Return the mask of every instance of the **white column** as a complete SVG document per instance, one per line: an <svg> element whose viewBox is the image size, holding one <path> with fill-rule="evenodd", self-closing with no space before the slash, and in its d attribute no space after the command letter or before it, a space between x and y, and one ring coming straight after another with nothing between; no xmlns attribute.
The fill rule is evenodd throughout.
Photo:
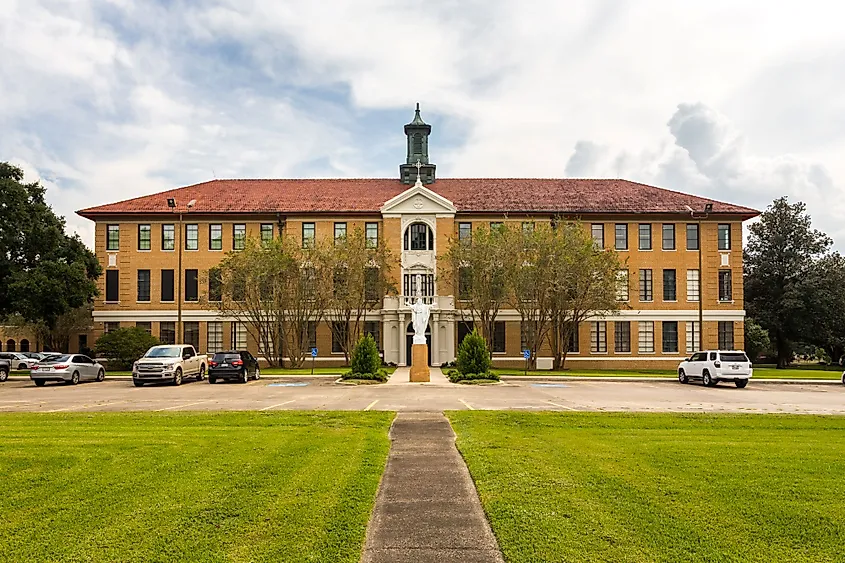
<svg viewBox="0 0 845 563"><path fill-rule="evenodd" d="M439 328L440 324L439 320L440 316L439 312L432 312L430 321L431 331L431 362L433 366L439 366L441 363L439 349Z"/></svg>
<svg viewBox="0 0 845 563"><path fill-rule="evenodd" d="M399 327L398 326L399 347L399 357L397 363L398 366L406 366L407 352L407 339L406 334L407 330L406 325L406 318L404 313L398 313Z"/></svg>

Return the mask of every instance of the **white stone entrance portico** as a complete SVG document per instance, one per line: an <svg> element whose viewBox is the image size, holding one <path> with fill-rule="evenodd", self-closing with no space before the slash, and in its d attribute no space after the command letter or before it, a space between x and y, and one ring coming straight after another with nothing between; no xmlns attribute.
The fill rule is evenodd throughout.
<svg viewBox="0 0 845 563"><path fill-rule="evenodd" d="M438 218L454 218L457 209L450 201L424 186L418 177L415 184L383 205L381 211L383 218L400 219L402 236L401 266L398 296L385 297L382 312L384 360L404 367L407 363L407 327L412 318L411 306L414 300L417 279L421 280L421 297L424 303L431 305L429 324L431 331L431 364L437 366L455 359L455 312L453 295L439 295L437 291L437 253L445 251L436 247Z"/></svg>

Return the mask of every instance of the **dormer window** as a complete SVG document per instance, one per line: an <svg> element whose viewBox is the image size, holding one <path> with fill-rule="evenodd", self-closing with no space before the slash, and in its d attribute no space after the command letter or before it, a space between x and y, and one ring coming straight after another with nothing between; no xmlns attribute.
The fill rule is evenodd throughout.
<svg viewBox="0 0 845 563"><path fill-rule="evenodd" d="M434 242L433 231L424 223L412 223L405 232L404 239L404 250L410 250L417 251L434 250Z"/></svg>

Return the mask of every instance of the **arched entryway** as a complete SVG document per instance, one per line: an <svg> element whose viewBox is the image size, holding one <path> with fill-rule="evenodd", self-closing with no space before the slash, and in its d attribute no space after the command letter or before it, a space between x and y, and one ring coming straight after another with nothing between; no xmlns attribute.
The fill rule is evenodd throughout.
<svg viewBox="0 0 845 563"><path fill-rule="evenodd" d="M414 332L413 323L409 323L406 332L406 352L407 356L405 365L410 366L412 362L412 349ZM427 325L425 334L428 347L428 357L427 361L429 366L431 365L431 326Z"/></svg>
<svg viewBox="0 0 845 563"><path fill-rule="evenodd" d="M15 352L16 350L16 344L15 340L11 339L9 339L6 343L6 351L9 352Z"/></svg>
<svg viewBox="0 0 845 563"><path fill-rule="evenodd" d="M27 339L23 339L20 343L20 352L30 352L30 344L28 340Z"/></svg>

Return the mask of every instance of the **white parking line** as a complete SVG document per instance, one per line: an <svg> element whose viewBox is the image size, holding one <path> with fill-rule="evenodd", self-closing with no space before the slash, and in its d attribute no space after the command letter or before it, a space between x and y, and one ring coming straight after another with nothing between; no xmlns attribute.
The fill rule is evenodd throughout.
<svg viewBox="0 0 845 563"><path fill-rule="evenodd" d="M177 409L209 402L208 400L201 401L190 403L173 406L155 410L154 412L159 412Z"/></svg>
<svg viewBox="0 0 845 563"><path fill-rule="evenodd" d="M108 406L112 405L125 403L127 401L116 401L114 402L100 403L78 406L74 406L46 411L45 412L51 413L78 410L82 410L91 408Z"/></svg>
<svg viewBox="0 0 845 563"><path fill-rule="evenodd" d="M367 411L371 410L371 408L375 406L379 401L378 399L376 400L375 400L367 406L364 410Z"/></svg>
<svg viewBox="0 0 845 563"><path fill-rule="evenodd" d="M469 403L462 399L459 399L459 401L465 405L469 410L475 410L475 408L469 404Z"/></svg>
<svg viewBox="0 0 845 563"><path fill-rule="evenodd" d="M547 403L557 407L572 411L576 411L577 409L564 405L560 404L550 401L546 401Z"/></svg>
<svg viewBox="0 0 845 563"><path fill-rule="evenodd" d="M285 405L296 401L294 400L284 402L259 409L260 411L264 411L268 410Z"/></svg>

